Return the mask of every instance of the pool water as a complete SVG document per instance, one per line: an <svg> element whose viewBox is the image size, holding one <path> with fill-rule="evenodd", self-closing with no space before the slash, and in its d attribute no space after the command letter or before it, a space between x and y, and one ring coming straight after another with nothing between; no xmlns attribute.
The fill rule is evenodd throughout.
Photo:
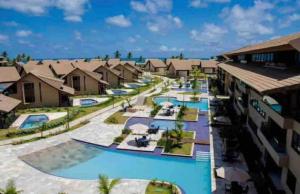
<svg viewBox="0 0 300 194"><path fill-rule="evenodd" d="M114 92L113 93L113 94L118 95L124 95L128 94L128 92L124 90L114 89L110 91Z"/></svg>
<svg viewBox="0 0 300 194"><path fill-rule="evenodd" d="M28 129L37 128L43 125L43 123L45 123L49 121L49 119L47 115L29 115L22 124L21 123L20 129Z"/></svg>
<svg viewBox="0 0 300 194"><path fill-rule="evenodd" d="M179 158L162 156L148 155L141 153L130 153L118 150L105 149L94 145L85 144L74 141L71 141L63 144L21 157L24 161L37 168L45 172L61 177L86 180L97 179L99 174L104 174L111 178L138 179L144 179L151 180L156 178L160 180L168 181L178 185L188 194L207 194L211 193L211 185L210 162L209 160L204 160L198 161L191 159Z"/></svg>
<svg viewBox="0 0 300 194"><path fill-rule="evenodd" d="M83 106L92 106L98 104L98 101L93 99L80 99L80 105Z"/></svg>
<svg viewBox="0 0 300 194"><path fill-rule="evenodd" d="M183 104L189 108L201 109L199 110L203 111L208 111L208 99L204 98L200 99L200 101L194 102L189 101L187 102L179 101L175 98L171 97L154 97L153 99L156 104L160 104L160 103L168 101L172 103L176 106L180 105L182 106Z"/></svg>
<svg viewBox="0 0 300 194"><path fill-rule="evenodd" d="M159 127L159 129L168 130L166 129L171 130L176 128L176 124L175 121L167 120L153 120L155 121L151 122L149 126L153 126L152 125L156 128L158 125ZM186 129L187 127L186 123L183 122L183 129Z"/></svg>
<svg viewBox="0 0 300 194"><path fill-rule="evenodd" d="M135 89L141 87L141 85L133 83L127 83L127 85L131 88Z"/></svg>

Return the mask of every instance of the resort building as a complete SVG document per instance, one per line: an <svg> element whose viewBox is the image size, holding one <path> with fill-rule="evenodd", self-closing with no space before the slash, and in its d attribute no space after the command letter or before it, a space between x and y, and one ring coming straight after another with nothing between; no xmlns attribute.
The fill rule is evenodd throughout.
<svg viewBox="0 0 300 194"><path fill-rule="evenodd" d="M110 69L116 70L120 72L120 76L123 77L125 82L133 82L137 80L139 75L139 72L128 63L126 61L125 63L121 62L110 66Z"/></svg>
<svg viewBox="0 0 300 194"><path fill-rule="evenodd" d="M51 107L64 106L68 105L69 101L69 96L74 95L74 89L65 85L64 84L64 80L59 79L52 77L48 77L44 75L38 73L34 71L32 71L22 77L16 82L6 89L5 91L7 91L9 96L21 101L20 107L24 108L41 107Z"/></svg>
<svg viewBox="0 0 300 194"><path fill-rule="evenodd" d="M183 77L187 78L188 77L192 74L192 70L195 68L199 68L200 70L200 60L181 60L178 59L170 61L170 63L167 70L168 70L168 75L172 77Z"/></svg>
<svg viewBox="0 0 300 194"><path fill-rule="evenodd" d="M273 185L273 194L282 191L291 194L300 193L300 87L300 33L298 33L258 44L245 47L225 54L231 61L218 64L219 68L218 76L220 81L220 87L226 94L230 95L236 112L242 117L251 134L253 140L257 145L261 159L261 163L265 170L264 176L269 177Z"/></svg>
<svg viewBox="0 0 300 194"><path fill-rule="evenodd" d="M151 72L156 72L160 74L165 74L166 70L167 70L167 66L162 60L158 59L147 59L145 67L145 70Z"/></svg>
<svg viewBox="0 0 300 194"><path fill-rule="evenodd" d="M48 77L55 77L54 73L53 72L50 68L50 65L55 63L56 61L49 60L41 61L36 61L32 60L34 61L30 61L25 64L19 65L21 66L21 70L19 72L21 76L24 76L30 72L36 72L36 73L44 75Z"/></svg>
<svg viewBox="0 0 300 194"><path fill-rule="evenodd" d="M200 67L202 72L208 74L216 74L218 66L217 65L219 62L215 60L201 60L201 62Z"/></svg>
<svg viewBox="0 0 300 194"><path fill-rule="evenodd" d="M106 62L107 66L111 67L112 66L120 64L121 60L118 58L113 58L115 59L110 59Z"/></svg>
<svg viewBox="0 0 300 194"><path fill-rule="evenodd" d="M104 94L105 92L106 86L109 85L106 81L102 80L102 75L98 73L80 69L81 68L72 68L74 69L67 74L61 78L65 80L65 84L70 87L74 88L75 92L75 95L89 95Z"/></svg>
<svg viewBox="0 0 300 194"><path fill-rule="evenodd" d="M14 115L14 111L17 106L21 103L21 101L4 95L2 94L0 94L0 129L3 129L9 127L6 125L10 123L10 119L13 119Z"/></svg>
<svg viewBox="0 0 300 194"><path fill-rule="evenodd" d="M0 67L0 93L4 92L5 90L15 82L20 79L20 76L16 68L14 67Z"/></svg>
<svg viewBox="0 0 300 194"><path fill-rule="evenodd" d="M102 79L107 82L109 83L109 87L114 88L119 88L124 79L121 75L121 72L118 71L110 68L105 65L102 65L93 71L102 75Z"/></svg>

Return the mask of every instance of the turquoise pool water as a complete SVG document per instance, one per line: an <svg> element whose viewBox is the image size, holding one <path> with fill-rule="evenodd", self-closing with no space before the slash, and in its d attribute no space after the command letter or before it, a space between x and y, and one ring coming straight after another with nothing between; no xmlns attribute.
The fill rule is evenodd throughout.
<svg viewBox="0 0 300 194"><path fill-rule="evenodd" d="M175 98L169 97L171 98L165 97L154 97L153 99L156 104L160 104L160 103L168 101L172 103L176 106L180 105L182 106L183 104L187 106L189 108L196 108L201 110L202 111L208 111L208 99L204 99L204 98L199 101L195 102L185 102L179 101Z"/></svg>
<svg viewBox="0 0 300 194"><path fill-rule="evenodd" d="M133 83L127 83L127 85L131 88L135 89L141 87L141 85Z"/></svg>
<svg viewBox="0 0 300 194"><path fill-rule="evenodd" d="M157 179L171 182L176 184L183 188L186 194L207 194L211 193L210 160L196 162L198 161L191 159L179 158L150 155L146 155L142 153L129 153L117 150L105 149L92 145L72 141L67 143L63 144L22 157L20 158L22 159L31 165L45 172L61 177L86 180L97 179L99 174L104 174L112 178L139 179L145 179L149 180L157 178Z"/></svg>
<svg viewBox="0 0 300 194"><path fill-rule="evenodd" d="M124 95L128 94L128 92L124 90L116 89L112 89L114 90L110 90L114 93L112 94L119 95Z"/></svg>
<svg viewBox="0 0 300 194"><path fill-rule="evenodd" d="M155 127L159 126L161 130L162 129L165 130L169 129L170 130L175 129L176 123L175 125L175 121L167 120L154 120L154 121L150 123L150 126L154 125L154 127ZM183 123L183 129L186 129L186 123Z"/></svg>
<svg viewBox="0 0 300 194"><path fill-rule="evenodd" d="M49 121L49 120L48 116L44 115L29 115L22 124L21 123L20 129L29 129L36 128L42 126L42 124L48 121Z"/></svg>
<svg viewBox="0 0 300 194"><path fill-rule="evenodd" d="M83 106L92 106L98 104L98 101L97 101L93 99L80 99L80 105Z"/></svg>

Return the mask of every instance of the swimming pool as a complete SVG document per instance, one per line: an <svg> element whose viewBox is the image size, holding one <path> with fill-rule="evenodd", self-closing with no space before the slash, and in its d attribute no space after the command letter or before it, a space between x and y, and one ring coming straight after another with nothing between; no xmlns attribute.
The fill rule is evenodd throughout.
<svg viewBox="0 0 300 194"><path fill-rule="evenodd" d="M118 95L124 95L128 94L128 92L124 90L118 89L113 89L111 90L113 94Z"/></svg>
<svg viewBox="0 0 300 194"><path fill-rule="evenodd" d="M137 88L141 87L141 85L140 84L132 83L127 83L127 84L129 87L130 88L136 89Z"/></svg>
<svg viewBox="0 0 300 194"><path fill-rule="evenodd" d="M42 124L47 122L48 120L49 122L49 119L47 115L29 115L21 125L19 128L22 129L29 129L36 128L42 126Z"/></svg>
<svg viewBox="0 0 300 194"><path fill-rule="evenodd" d="M203 98L199 101L195 102L187 101L189 102L178 101L176 98L172 97L154 97L153 99L156 104L160 104L160 103L168 101L172 103L176 106L180 105L182 106L183 104L187 106L188 108L192 108L199 109L202 111L208 111L208 99L204 98Z"/></svg>
<svg viewBox="0 0 300 194"><path fill-rule="evenodd" d="M152 125L156 128L158 126L160 127L158 128L165 130L169 129L170 130L175 129L176 125L175 121L167 120L155 120L151 122L149 126L153 126ZM185 122L183 122L183 129L186 129L187 126Z"/></svg>
<svg viewBox="0 0 300 194"><path fill-rule="evenodd" d="M210 162L209 160L198 161L191 159L180 158L161 156L148 155L141 153L130 153L118 150L106 149L93 145L85 144L74 141L71 141L66 143L21 157L21 159L33 166L45 172L61 177L86 180L97 179L99 174L104 174L112 178L139 179L144 179L151 180L156 178L160 180L171 182L178 185L183 188L186 194L207 194L211 193L211 185Z"/></svg>
<svg viewBox="0 0 300 194"><path fill-rule="evenodd" d="M80 105L83 106L92 106L98 104L98 101L93 99L80 99Z"/></svg>

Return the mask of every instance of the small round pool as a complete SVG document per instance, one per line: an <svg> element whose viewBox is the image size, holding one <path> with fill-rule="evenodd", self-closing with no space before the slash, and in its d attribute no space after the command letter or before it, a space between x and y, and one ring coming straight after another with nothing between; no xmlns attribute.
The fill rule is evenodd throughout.
<svg viewBox="0 0 300 194"><path fill-rule="evenodd" d="M128 92L124 90L114 89L110 91L114 92L113 93L113 94L118 95L124 95L128 94Z"/></svg>
<svg viewBox="0 0 300 194"><path fill-rule="evenodd" d="M80 105L83 106L92 106L98 104L98 101L97 101L93 99L80 99Z"/></svg>
<svg viewBox="0 0 300 194"><path fill-rule="evenodd" d="M37 128L41 126L43 125L41 124L48 122L49 120L48 116L43 114L44 115L29 115L21 125L19 128L22 129L30 129Z"/></svg>

